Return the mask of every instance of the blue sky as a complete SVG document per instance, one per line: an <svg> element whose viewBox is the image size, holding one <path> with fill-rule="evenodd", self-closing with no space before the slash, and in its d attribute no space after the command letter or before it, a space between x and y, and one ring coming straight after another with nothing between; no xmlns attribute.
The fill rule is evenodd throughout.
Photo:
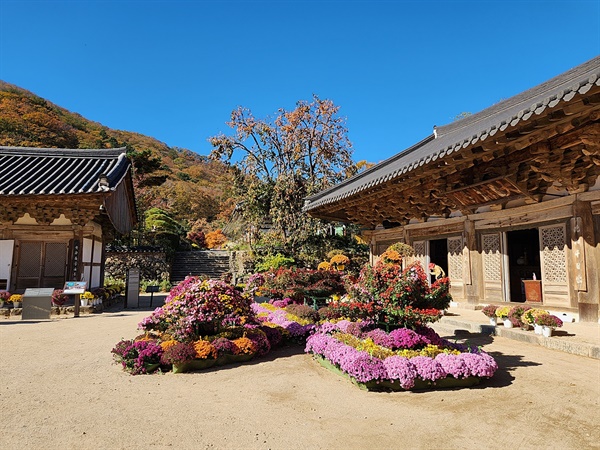
<svg viewBox="0 0 600 450"><path fill-rule="evenodd" d="M187 148L202 154L210 153L209 136L230 131L225 124L235 106L249 107L257 117L273 116L280 107L292 109L297 100L310 99L313 93L340 106L340 115L346 117L355 160L381 161L431 134L433 125L449 124L460 112L475 112L536 85L600 54L600 1L376 1L192 1L56 1L0 0L0 79L29 90L61 106L107 126L152 136L172 146Z"/></svg>

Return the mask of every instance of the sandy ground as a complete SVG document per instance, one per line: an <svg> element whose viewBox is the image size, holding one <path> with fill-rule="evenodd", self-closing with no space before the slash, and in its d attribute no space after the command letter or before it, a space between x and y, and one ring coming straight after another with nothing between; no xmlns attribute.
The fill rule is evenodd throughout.
<svg viewBox="0 0 600 450"><path fill-rule="evenodd" d="M348 381L322 368L299 348L278 349L265 359L200 373L130 376L113 364L110 350L121 337L134 338L137 324L148 312L124 312L38 322L0 321L0 447L6 449L134 449L148 448L320 449L422 448L427 449L537 448L576 449L600 448L600 361L559 352L498 337L486 337L477 341L496 357L500 367L495 377L475 388L414 393L370 393L359 390Z"/></svg>

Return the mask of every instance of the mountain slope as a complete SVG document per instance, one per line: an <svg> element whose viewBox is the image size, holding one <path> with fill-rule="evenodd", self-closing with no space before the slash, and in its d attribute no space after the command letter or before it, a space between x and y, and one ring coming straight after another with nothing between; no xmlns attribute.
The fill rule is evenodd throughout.
<svg viewBox="0 0 600 450"><path fill-rule="evenodd" d="M153 138L137 133L111 129L58 106L24 89L0 80L0 145L13 146L65 148L112 148L126 146L130 153L149 152L142 159L158 159L151 174L144 172L140 166L136 172L136 192L140 213L154 205L170 211L177 220L191 222L203 218L210 222L226 216L230 208L229 191L230 182L228 169L225 165L184 149L174 148Z"/></svg>

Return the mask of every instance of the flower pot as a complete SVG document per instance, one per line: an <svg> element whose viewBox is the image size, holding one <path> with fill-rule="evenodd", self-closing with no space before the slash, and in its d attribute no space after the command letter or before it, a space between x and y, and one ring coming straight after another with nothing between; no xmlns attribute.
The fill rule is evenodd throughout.
<svg viewBox="0 0 600 450"><path fill-rule="evenodd" d="M541 335L542 333L542 326L537 324L534 324L534 330L535 334L537 334Z"/></svg>
<svg viewBox="0 0 600 450"><path fill-rule="evenodd" d="M83 306L87 306L88 304L88 300L86 299L81 298L80 301L80 305Z"/></svg>
<svg viewBox="0 0 600 450"><path fill-rule="evenodd" d="M145 369L148 374L153 372L157 370L160 366L160 363L151 364L147 363L144 364Z"/></svg>
<svg viewBox="0 0 600 450"><path fill-rule="evenodd" d="M542 329L542 335L545 337L550 337L552 336L553 328L548 326L543 326Z"/></svg>
<svg viewBox="0 0 600 450"><path fill-rule="evenodd" d="M490 325L495 326L497 325L497 318L495 317L489 317Z"/></svg>
<svg viewBox="0 0 600 450"><path fill-rule="evenodd" d="M513 325L509 318L504 318L503 321L504 327L509 328L513 328Z"/></svg>
<svg viewBox="0 0 600 450"><path fill-rule="evenodd" d="M248 354L244 353L242 354L234 355L230 355L230 362L236 363L250 361L254 356L254 354Z"/></svg>
<svg viewBox="0 0 600 450"><path fill-rule="evenodd" d="M21 308L21 302L13 302L13 308Z"/></svg>
<svg viewBox="0 0 600 450"><path fill-rule="evenodd" d="M0 308L4 307L4 301L0 301Z"/></svg>
<svg viewBox="0 0 600 450"><path fill-rule="evenodd" d="M173 373L182 373L186 372L206 369L211 367L215 365L216 361L215 359L193 359L195 360L188 361L183 363L173 364Z"/></svg>

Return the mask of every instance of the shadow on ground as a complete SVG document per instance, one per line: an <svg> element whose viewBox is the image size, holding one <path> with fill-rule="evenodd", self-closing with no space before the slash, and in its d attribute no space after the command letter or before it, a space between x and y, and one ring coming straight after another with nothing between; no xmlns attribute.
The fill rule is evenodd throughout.
<svg viewBox="0 0 600 450"><path fill-rule="evenodd" d="M523 367L538 366L541 364L536 362L525 360L523 355L510 355L495 351L487 351L496 361L498 365L498 369L493 377L488 380L482 380L481 384L473 387L473 389L479 389L505 387L511 385L515 378L511 373L518 367ZM495 338L493 335L485 333L472 333L467 330L456 329L452 335L446 334L440 336L452 342L456 342L472 346L483 347L493 342Z"/></svg>

